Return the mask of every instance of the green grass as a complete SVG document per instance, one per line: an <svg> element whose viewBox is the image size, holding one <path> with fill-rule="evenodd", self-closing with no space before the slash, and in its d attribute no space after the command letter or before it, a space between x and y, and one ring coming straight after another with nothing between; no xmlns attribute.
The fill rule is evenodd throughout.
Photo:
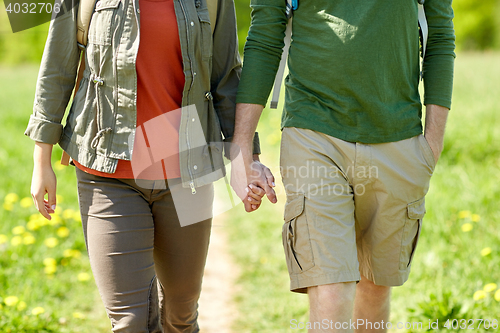
<svg viewBox="0 0 500 333"><path fill-rule="evenodd" d="M409 281L403 287L393 288L391 323L421 321L426 327L429 319L441 321L439 331L447 331L442 326L448 318L500 319L500 302L494 299L494 291L485 293L484 299L474 300L474 293L489 283L496 283L500 288L500 245L499 236L500 210L500 118L498 114L500 83L500 53L462 53L457 56L453 104L447 128L444 151L431 181L431 188L427 197L427 213ZM231 249L233 255L241 270L239 291L235 298L240 310L240 315L234 326L236 332L294 332L290 327L290 319L306 322L309 314L307 296L294 294L288 291L288 278L281 241L282 214L285 197L281 194L279 202L275 207L266 201L259 211L250 215L243 212L241 208L233 211L231 217L234 222L229 225ZM279 180L279 111L266 109L258 129L261 137L264 162L272 168L275 175ZM464 233L462 226L469 222L473 229ZM492 249L490 254L482 256L481 251L488 247ZM410 330L393 330L401 333Z"/></svg>
<svg viewBox="0 0 500 333"><path fill-rule="evenodd" d="M73 167L61 167L57 162L61 155L61 149L56 147L53 159L58 180L58 217L54 219L55 223L44 223L44 219L38 215L31 201L30 190L33 142L23 135L32 109L37 70L34 65L12 68L0 68L2 80L0 84L0 122L3 137L0 146L0 332L109 332L109 323L92 278L79 217L75 178ZM33 315L33 309L43 307L43 313ZM52 247L46 245L46 239L58 244ZM55 259L55 265L48 262L47 258Z"/></svg>

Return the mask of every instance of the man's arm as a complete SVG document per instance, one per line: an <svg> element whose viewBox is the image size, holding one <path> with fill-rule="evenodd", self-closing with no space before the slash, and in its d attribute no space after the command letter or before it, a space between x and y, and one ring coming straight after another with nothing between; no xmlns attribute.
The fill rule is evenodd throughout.
<svg viewBox="0 0 500 333"><path fill-rule="evenodd" d="M274 187L274 178L269 169L259 162L257 156L252 154L253 147L252 143L254 134L259 120L264 107L258 104L245 104L239 103L236 107L236 113L235 130L231 148L231 158L232 164L231 185L239 197L244 201L248 194L248 198L244 202L246 211L249 212L257 209L260 204L260 197L265 193L271 202L276 203L277 201L275 192L272 187Z"/></svg>
<svg viewBox="0 0 500 333"><path fill-rule="evenodd" d="M426 105L425 136L433 152L436 163L440 156L443 149L443 143L444 139L445 127L449 111L449 109L445 107L432 104L428 104L430 105Z"/></svg>

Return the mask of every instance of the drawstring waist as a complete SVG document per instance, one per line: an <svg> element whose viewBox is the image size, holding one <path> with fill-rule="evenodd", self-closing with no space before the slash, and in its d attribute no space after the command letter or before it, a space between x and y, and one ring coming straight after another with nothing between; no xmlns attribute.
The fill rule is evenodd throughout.
<svg viewBox="0 0 500 333"><path fill-rule="evenodd" d="M109 127L102 129L100 118L101 114L100 110L100 106L99 87L104 84L104 79L93 73L91 73L90 77L90 81L94 83L96 99L96 118L95 118L97 126L97 132L91 142L91 148L96 149L98 145L101 138L108 132L112 132L112 128Z"/></svg>

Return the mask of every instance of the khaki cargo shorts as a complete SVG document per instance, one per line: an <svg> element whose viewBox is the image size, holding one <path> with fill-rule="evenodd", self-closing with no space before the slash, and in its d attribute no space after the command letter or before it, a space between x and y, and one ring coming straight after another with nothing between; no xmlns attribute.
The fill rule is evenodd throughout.
<svg viewBox="0 0 500 333"><path fill-rule="evenodd" d="M287 196L282 237L291 283L290 289L296 292L307 293L307 287L334 283L359 281L361 274L378 285L391 286L401 286L408 278L412 260L418 240L425 211L424 197L429 187L429 182L435 166L435 160L431 149L423 135L391 143L373 144L351 143L312 130L293 128L283 128L280 160L282 177Z"/></svg>

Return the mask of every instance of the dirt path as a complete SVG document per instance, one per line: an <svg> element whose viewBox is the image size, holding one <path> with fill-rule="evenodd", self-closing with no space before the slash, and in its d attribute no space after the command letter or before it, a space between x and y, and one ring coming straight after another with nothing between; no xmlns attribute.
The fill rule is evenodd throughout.
<svg viewBox="0 0 500 333"><path fill-rule="evenodd" d="M236 267L232 262L227 250L227 237L223 220L220 216L214 219L209 250L200 300L199 303L199 324L202 333L232 333L231 329L232 321L236 318L237 312L236 308L232 302L232 296L234 295L235 281L237 274Z"/></svg>

